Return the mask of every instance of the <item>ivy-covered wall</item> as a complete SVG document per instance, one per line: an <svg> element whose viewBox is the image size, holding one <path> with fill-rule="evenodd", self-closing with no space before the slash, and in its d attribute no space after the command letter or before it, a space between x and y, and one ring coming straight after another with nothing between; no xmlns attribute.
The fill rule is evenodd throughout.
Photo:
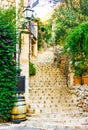
<svg viewBox="0 0 88 130"><path fill-rule="evenodd" d="M12 108L14 104L15 98L15 96L14 96L16 92L16 62L15 58L16 48L16 36L15 19L15 8L10 8L7 10L0 9L0 118L2 118L6 120L10 119L10 116Z"/></svg>

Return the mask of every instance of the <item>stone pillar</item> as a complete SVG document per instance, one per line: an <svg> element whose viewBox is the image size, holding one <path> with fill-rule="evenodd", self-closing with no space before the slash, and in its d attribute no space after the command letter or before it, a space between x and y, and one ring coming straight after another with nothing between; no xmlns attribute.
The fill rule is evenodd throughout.
<svg viewBox="0 0 88 130"><path fill-rule="evenodd" d="M20 67L22 70L21 75L24 76L25 76L25 97L27 105L28 105L29 101L28 98L29 100L29 34L22 34L22 38L21 36L22 40L21 38L22 42L22 45L20 57Z"/></svg>

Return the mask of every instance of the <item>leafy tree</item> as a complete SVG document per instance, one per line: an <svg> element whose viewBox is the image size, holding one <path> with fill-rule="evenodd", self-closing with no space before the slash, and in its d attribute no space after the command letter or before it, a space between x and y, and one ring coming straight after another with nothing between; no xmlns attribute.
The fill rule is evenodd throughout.
<svg viewBox="0 0 88 130"><path fill-rule="evenodd" d="M52 20L56 21L54 23L56 26L55 35L56 33L56 43L58 43L60 41L60 37L63 41L64 40L73 28L88 20L88 1L84 0L63 0L54 11L53 15L52 16ZM59 40L57 40L58 38Z"/></svg>
<svg viewBox="0 0 88 130"><path fill-rule="evenodd" d="M73 32L69 33L71 34L66 38L66 43L64 49L65 47L66 54L67 52L69 56L70 55L72 61L72 65L74 68L74 72L76 76L80 76L82 77L85 73L88 74L88 22L86 22L79 25L79 26L75 28Z"/></svg>
<svg viewBox="0 0 88 130"><path fill-rule="evenodd" d="M42 30L43 32L42 28L42 24L43 25L40 19L38 21L38 49L42 48L42 39L43 41L42 35Z"/></svg>
<svg viewBox="0 0 88 130"><path fill-rule="evenodd" d="M43 47L43 42L46 42L44 43L49 44L51 42L52 30L52 23L50 21L46 21L48 22L44 25L44 22L43 24L40 20L39 22L38 31L38 46L39 48Z"/></svg>
<svg viewBox="0 0 88 130"><path fill-rule="evenodd" d="M52 33L52 25L49 21L44 27L43 36L43 38L46 43L49 43L51 39Z"/></svg>

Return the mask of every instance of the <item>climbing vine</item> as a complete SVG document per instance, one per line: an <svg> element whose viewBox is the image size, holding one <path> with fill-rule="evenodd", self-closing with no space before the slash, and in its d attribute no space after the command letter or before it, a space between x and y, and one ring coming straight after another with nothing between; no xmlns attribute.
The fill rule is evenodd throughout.
<svg viewBox="0 0 88 130"><path fill-rule="evenodd" d="M10 116L12 108L14 104L15 98L14 96L16 92L16 63L15 59L16 47L16 36L15 19L15 8L10 8L7 10L0 9L0 118L4 119L2 120L6 120L10 119Z"/></svg>

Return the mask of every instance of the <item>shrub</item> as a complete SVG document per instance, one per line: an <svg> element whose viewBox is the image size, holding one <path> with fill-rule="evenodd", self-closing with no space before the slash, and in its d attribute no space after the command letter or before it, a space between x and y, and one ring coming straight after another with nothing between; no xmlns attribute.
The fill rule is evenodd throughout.
<svg viewBox="0 0 88 130"><path fill-rule="evenodd" d="M36 75L36 69L33 63L29 62L29 75Z"/></svg>
<svg viewBox="0 0 88 130"><path fill-rule="evenodd" d="M15 57L16 49L16 36L15 19L15 10L14 8L10 8L7 10L0 9L0 117L3 119L8 120L10 117L12 108L14 104L15 99L16 100L14 96L12 95L15 95L16 87L16 61L14 57Z"/></svg>
<svg viewBox="0 0 88 130"><path fill-rule="evenodd" d="M88 22L84 22L86 23L81 24L77 27L76 27L72 33L70 33L66 40L65 50L71 57L72 63L73 68L74 66L74 72L76 76L80 76L82 77L82 76L86 71L88 74L88 50L87 52L88 48Z"/></svg>

